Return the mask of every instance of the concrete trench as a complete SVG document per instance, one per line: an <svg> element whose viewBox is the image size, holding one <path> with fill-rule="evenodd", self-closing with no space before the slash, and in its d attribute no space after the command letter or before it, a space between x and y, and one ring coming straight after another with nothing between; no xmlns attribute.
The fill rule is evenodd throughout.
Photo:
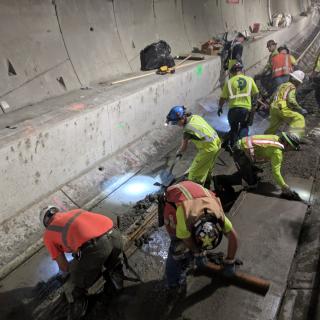
<svg viewBox="0 0 320 320"><path fill-rule="evenodd" d="M128 196L122 191L131 182L139 184L140 177L149 188L144 192L154 191L152 186L159 172L166 164L176 146L179 133L173 130L170 134L162 128L163 118L170 106L181 101L200 113L204 111L209 122L217 123L213 106L219 91L209 94L214 86L218 86L219 58L209 58L202 63L181 69L181 73L160 79L156 76L121 86L96 85L95 83L123 77L128 73L137 72L139 65L137 53L144 45L167 35L172 42L174 52L188 52L192 46L197 46L214 34L233 28L242 29L244 18L248 25L252 20L250 13L253 7L261 21L267 22L267 14L258 7L250 5L250 1L244 1L239 15L222 1L217 3L221 10L214 25L207 12L215 3L206 0L195 6L191 1L155 1L153 6L143 0L136 8L131 1L115 1L111 2L95 1L92 7L83 1L72 1L66 5L65 1L54 1L54 6L49 9L45 3L37 8L42 22L56 28L54 39L64 43L54 48L62 54L51 54L63 62L57 61L55 66L42 66L43 70L29 80L25 69L25 78L14 79L14 86L6 89L1 97L15 107L0 117L1 137L1 154L7 161L2 168L1 196L4 206L1 214L1 275L5 275L31 256L29 261L2 281L1 296L8 298L6 292L36 284L40 280L46 280L58 271L43 250L32 256L41 247L40 232L37 220L38 208L52 201L66 209L76 206L88 208L101 213L111 210L121 216L130 215L132 205L139 197L127 202L122 200ZM298 18L290 28L267 34L263 38L249 44L245 49L244 60L250 74L257 72L266 61L265 41L272 38L279 42L289 42L291 50L299 47L304 39L310 38L317 28L317 19L311 14L306 18ZM278 312L283 293L280 289L260 304L266 319L270 307ZM94 48L96 63L94 67L82 59L90 57L91 51L79 53L82 43L81 36L88 34L96 36L86 48ZM139 258L148 259L140 252L133 259L150 280L154 275L153 267L139 265ZM302 68L311 67L308 63L320 47L319 41L315 43L301 63ZM243 319L253 319L259 310L251 310L252 298L246 296L244 305L249 313L244 315ZM258 132L267 124L266 119L258 118L252 132ZM192 156L192 152L183 160L176 173L183 172ZM107 45L116 41L118 56L114 58ZM116 34L104 32L112 27L104 22L107 15L109 24L117 25ZM298 1L289 9L298 14L302 2ZM175 21L179 21L177 35L169 31ZM197 306L190 310L191 319L197 319ZM169 10L168 23L164 26L161 20ZM27 4L20 9L27 17L29 8ZM231 295L231 300L242 302L242 292L236 298ZM39 88L48 88L46 96L37 92ZM3 2L6 13L10 12L10 3ZM23 105L37 102L49 97L50 99L31 106ZM31 92L30 101L23 100L27 92ZM258 1L261 8L266 8L266 1ZM157 109L150 118L150 105ZM282 2L274 2L273 7L279 9ZM105 36L104 42L96 45L101 36ZM137 39L137 29L145 31ZM165 247L164 236L159 236L160 242ZM221 309L218 317L224 319L225 315ZM90 85L89 89L77 90L82 86ZM75 30L79 30L79 37L73 37ZM30 279L25 279L26 269L30 274ZM148 13L142 18L142 7ZM34 32L39 32L39 26L34 25ZM209 103L209 111L201 107ZM57 71L67 70L59 77ZM289 290L285 298L291 301ZM283 8L288 8L287 3L282 1ZM137 122L145 125L134 128ZM151 266L156 267L156 262L150 261ZM168 155L163 157L159 159L159 153ZM157 262L163 264L162 255ZM103 72L101 66L109 65ZM58 82L59 90L52 84ZM194 17L206 17L202 21ZM84 26L78 21L86 21ZM49 10L51 18L47 20ZM146 247L148 255L151 249ZM223 295L229 295L228 290ZM200 318L206 318L204 313ZM22 29L22 22L18 34Z"/></svg>

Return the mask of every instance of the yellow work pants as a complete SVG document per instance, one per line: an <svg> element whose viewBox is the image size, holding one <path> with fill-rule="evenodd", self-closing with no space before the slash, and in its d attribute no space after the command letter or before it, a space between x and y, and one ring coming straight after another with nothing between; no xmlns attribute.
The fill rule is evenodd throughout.
<svg viewBox="0 0 320 320"><path fill-rule="evenodd" d="M190 180L203 185L206 181L207 178L211 180L211 174L213 170L216 160L219 154L219 152L221 148L221 144L220 140L216 144L216 146L213 150L209 152L204 150L199 150L190 167L188 170L188 180Z"/></svg>
<svg viewBox="0 0 320 320"><path fill-rule="evenodd" d="M286 123L289 125L289 131L294 132L302 136L304 135L305 127L305 120L303 115L288 108L284 108L280 109L276 107L271 107L270 114L270 121L269 126L264 133L267 134L276 134L276 133L278 129L281 124Z"/></svg>

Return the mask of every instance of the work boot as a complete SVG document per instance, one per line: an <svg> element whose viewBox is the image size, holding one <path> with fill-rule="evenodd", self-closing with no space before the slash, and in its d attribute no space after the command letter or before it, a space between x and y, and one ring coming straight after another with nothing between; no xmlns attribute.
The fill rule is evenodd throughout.
<svg viewBox="0 0 320 320"><path fill-rule="evenodd" d="M69 304L68 316L68 320L75 320L80 319L85 316L88 306L88 298L85 296L80 296L82 297L78 297L73 303Z"/></svg>

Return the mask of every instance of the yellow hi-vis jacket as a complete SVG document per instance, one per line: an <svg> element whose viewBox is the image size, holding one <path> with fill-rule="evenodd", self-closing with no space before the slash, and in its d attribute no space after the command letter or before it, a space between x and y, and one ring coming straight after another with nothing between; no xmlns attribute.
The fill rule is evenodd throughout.
<svg viewBox="0 0 320 320"><path fill-rule="evenodd" d="M314 71L318 73L320 72L320 54L319 54L316 60L314 68Z"/></svg>
<svg viewBox="0 0 320 320"><path fill-rule="evenodd" d="M271 107L281 109L279 110L286 109L292 109L289 107L292 107L298 110L301 110L301 106L298 103L296 99L296 87L291 82L288 82L281 84L278 88L274 96L273 101L271 105Z"/></svg>
<svg viewBox="0 0 320 320"><path fill-rule="evenodd" d="M245 137L238 141L239 146L254 163L259 162L264 162L271 161L273 176L277 184L282 188L287 185L284 180L281 174L281 166L283 159L283 155L284 145L279 142L279 137L276 135L254 135L252 136Z"/></svg>
<svg viewBox="0 0 320 320"><path fill-rule="evenodd" d="M253 78L240 74L232 77L224 84L221 95L221 98L225 99L229 101L229 108L237 107L241 107L245 108L249 110L251 109L251 96L259 93L259 91L253 79Z"/></svg>
<svg viewBox="0 0 320 320"><path fill-rule="evenodd" d="M198 150L203 150L208 152L215 151L217 147L217 143L221 143L217 133L201 116L197 115L193 115L187 118L187 122L183 130L184 134L186 134L191 137L191 140L195 145Z"/></svg>

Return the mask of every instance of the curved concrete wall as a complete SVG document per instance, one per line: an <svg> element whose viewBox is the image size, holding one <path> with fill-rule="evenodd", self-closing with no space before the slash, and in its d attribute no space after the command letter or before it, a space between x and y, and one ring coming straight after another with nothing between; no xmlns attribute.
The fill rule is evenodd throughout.
<svg viewBox="0 0 320 320"><path fill-rule="evenodd" d="M112 79L120 75L140 70L139 53L141 49L152 42L162 39L168 41L174 54L190 52L193 47L197 47L213 35L228 31L247 29L254 22L267 23L269 19L268 14L268 3L270 3L272 12L284 11L295 15L305 10L310 4L310 0L242 0L237 4L228 4L226 0L112 0L44 0L40 1L20 0L0 0L0 99L8 102L10 106L8 112L53 96L61 95L89 83Z"/></svg>

